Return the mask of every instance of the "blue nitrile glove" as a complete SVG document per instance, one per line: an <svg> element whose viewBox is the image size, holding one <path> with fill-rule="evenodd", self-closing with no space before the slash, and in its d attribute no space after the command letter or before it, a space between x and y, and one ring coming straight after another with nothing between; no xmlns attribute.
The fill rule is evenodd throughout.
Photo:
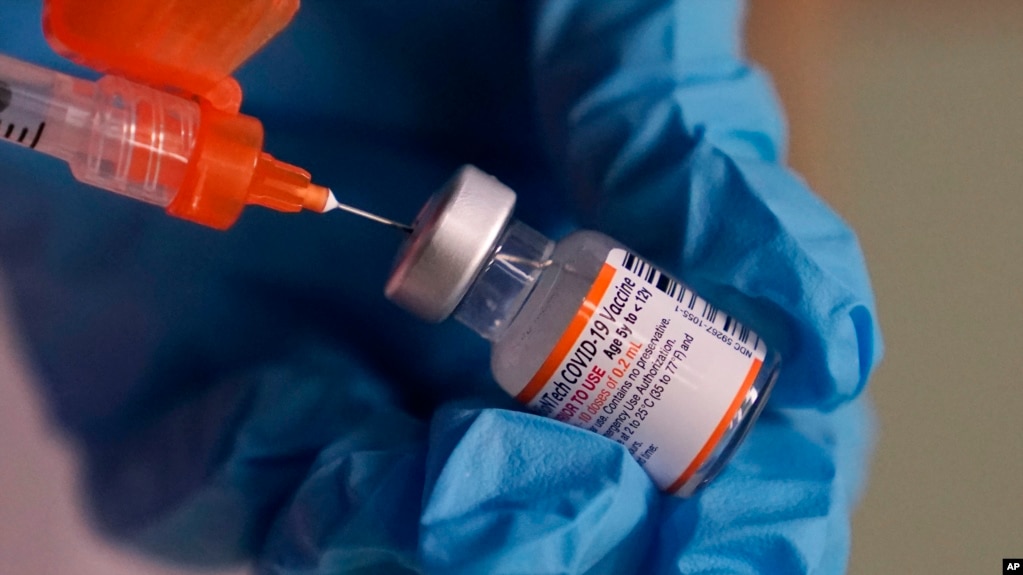
<svg viewBox="0 0 1023 575"><path fill-rule="evenodd" d="M406 221L460 163L474 162L520 192L519 218L553 236L582 224L604 230L689 282L704 296L741 316L783 353L785 365L768 409L724 473L689 501L660 495L623 448L601 437L522 412L500 393L488 375L486 345L460 325L424 325L387 303L380 293L401 234L342 214L289 216L253 209L227 234L168 218L153 208L74 184L50 162L0 146L0 261L55 420L80 449L93 516L103 531L154 552L203 565L252 558L264 574L416 573L839 573L848 555L850 510L863 483L870 438L870 409L857 397L882 351L866 269L852 232L784 167L783 126L768 82L741 59L741 2L724 0L393 3L306 1L294 24L241 72L247 112L265 120L272 153L307 168L349 203ZM38 36L38 9L0 0L0 15L9 29L34 32L0 37L0 51L49 63Z"/></svg>

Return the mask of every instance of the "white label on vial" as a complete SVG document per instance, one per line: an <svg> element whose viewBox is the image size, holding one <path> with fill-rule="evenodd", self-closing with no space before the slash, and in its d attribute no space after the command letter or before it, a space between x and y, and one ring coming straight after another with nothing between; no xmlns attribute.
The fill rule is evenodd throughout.
<svg viewBox="0 0 1023 575"><path fill-rule="evenodd" d="M708 459L727 430L759 372L767 349L758 336L684 286L623 249L613 249L575 316L544 363L517 398L537 412L608 437L625 446L661 488L671 493L680 489Z"/></svg>

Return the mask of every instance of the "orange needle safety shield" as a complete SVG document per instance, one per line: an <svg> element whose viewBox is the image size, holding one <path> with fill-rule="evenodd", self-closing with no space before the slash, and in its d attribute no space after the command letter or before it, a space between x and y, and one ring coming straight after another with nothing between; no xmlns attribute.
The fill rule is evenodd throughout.
<svg viewBox="0 0 1023 575"><path fill-rule="evenodd" d="M165 201L153 201L165 206L169 214L224 230L235 222L246 204L258 204L281 211L324 210L328 205L329 189L312 184L308 172L277 160L262 151L264 134L260 121L238 113L243 95L231 73L289 23L300 5L297 0L45 0L43 29L49 42L61 55L109 76L97 82L100 94L117 90L117 102L127 101L130 141L117 142L122 181L115 191L138 197L145 195L131 192L140 182L172 188ZM155 174L153 166L176 166L181 168ZM163 148L166 141L178 141L172 153Z"/></svg>

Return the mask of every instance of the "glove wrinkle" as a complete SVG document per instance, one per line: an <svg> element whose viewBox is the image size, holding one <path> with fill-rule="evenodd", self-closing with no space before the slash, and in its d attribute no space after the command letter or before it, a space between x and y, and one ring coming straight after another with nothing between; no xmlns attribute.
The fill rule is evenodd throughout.
<svg viewBox="0 0 1023 575"><path fill-rule="evenodd" d="M421 523L420 551L428 573L593 573L620 573L634 571L642 562L657 515L647 513L658 497L650 481L621 446L584 432L536 416L500 410L467 411L453 407L439 411L434 423L434 434L451 434L460 439L434 442L438 445L455 446L449 453L431 450L425 503Z"/></svg>

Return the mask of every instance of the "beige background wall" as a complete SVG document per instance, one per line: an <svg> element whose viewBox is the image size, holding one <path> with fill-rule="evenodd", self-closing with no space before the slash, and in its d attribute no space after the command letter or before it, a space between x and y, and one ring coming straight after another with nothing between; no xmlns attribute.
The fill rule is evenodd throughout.
<svg viewBox="0 0 1023 575"><path fill-rule="evenodd" d="M771 23L773 31L755 28L753 39L760 60L776 71L793 120L793 160L819 191L859 231L873 277L887 346L886 359L870 385L882 426L869 489L854 523L851 573L981 574L999 572L1002 557L1023 557L1023 270L1023 2L1016 0L933 0L755 1L755 26Z"/></svg>
<svg viewBox="0 0 1023 575"><path fill-rule="evenodd" d="M854 567L861 573L995 573L1004 557L1023 557L1023 204L1023 2L970 2L943 5L857 10L858 41L842 46L840 91L850 95L840 100L843 154L849 158L847 180L851 220L860 230L871 262L889 344L888 359L873 386L883 427L870 493L856 524Z"/></svg>
<svg viewBox="0 0 1023 575"><path fill-rule="evenodd" d="M924 1L844 0L754 0L754 52L777 76L793 123L793 160L820 193L859 230L873 275L889 352L871 387L882 425L870 486L854 524L851 573L997 573L1002 556L1023 556L1023 230L1023 4L1017 0ZM72 455L47 433L5 313L0 312L0 541L0 573L102 575L177 573L100 544L86 529L74 501Z"/></svg>

